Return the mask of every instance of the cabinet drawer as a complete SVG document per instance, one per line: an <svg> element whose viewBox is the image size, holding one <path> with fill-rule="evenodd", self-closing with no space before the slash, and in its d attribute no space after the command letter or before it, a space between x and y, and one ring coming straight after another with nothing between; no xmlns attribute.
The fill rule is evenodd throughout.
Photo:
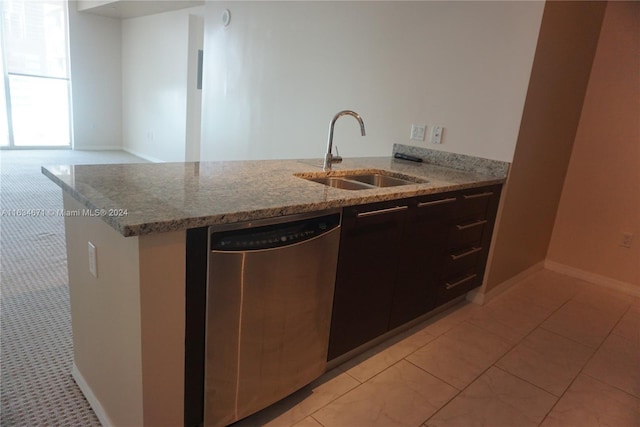
<svg viewBox="0 0 640 427"><path fill-rule="evenodd" d="M416 216L422 219L427 218L432 218L441 221L445 221L450 218L456 207L457 203L457 199L455 195L446 192L445 194L435 195L419 198L416 203Z"/></svg>
<svg viewBox="0 0 640 427"><path fill-rule="evenodd" d="M471 246L459 251L447 253L443 275L443 277L448 278L454 276L458 276L467 271L474 270L478 263L478 261L483 253L483 248L479 246Z"/></svg>
<svg viewBox="0 0 640 427"><path fill-rule="evenodd" d="M473 219L465 221L458 221L451 227L449 235L448 246L447 246L450 251L460 248L464 248L480 244L482 240L485 227L488 221L485 219Z"/></svg>
<svg viewBox="0 0 640 427"><path fill-rule="evenodd" d="M408 210L408 204L400 199L399 201L378 203L360 206L345 208L343 212L341 240L341 249L354 244L354 254L360 253L363 247L366 251L376 251L375 247L389 246L390 242L400 243L397 234L402 232L403 222ZM348 249L347 253L352 252Z"/></svg>
<svg viewBox="0 0 640 427"><path fill-rule="evenodd" d="M464 193L459 196L455 216L456 220L462 221L471 220L479 220L486 219L488 206L494 195L494 188L483 188L481 189L471 190Z"/></svg>
<svg viewBox="0 0 640 427"><path fill-rule="evenodd" d="M400 199L391 201L374 203L343 208L343 218L351 218L359 220L360 222L367 221L377 221L388 217L388 214L393 214L407 210L410 201L406 199Z"/></svg>
<svg viewBox="0 0 640 427"><path fill-rule="evenodd" d="M438 295L438 304L441 305L459 296L464 294L470 290L481 285L482 281L482 274L473 270L469 270L461 274L447 278L440 287Z"/></svg>

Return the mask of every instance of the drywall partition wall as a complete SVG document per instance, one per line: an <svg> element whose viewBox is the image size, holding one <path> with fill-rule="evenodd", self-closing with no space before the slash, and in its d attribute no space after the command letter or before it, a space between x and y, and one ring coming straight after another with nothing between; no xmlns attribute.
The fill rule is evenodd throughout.
<svg viewBox="0 0 640 427"><path fill-rule="evenodd" d="M494 251L486 281L487 291L541 262L545 259L576 132L606 4L605 2L561 2L551 1L546 3L520 130L506 190L494 245Z"/></svg>
<svg viewBox="0 0 640 427"><path fill-rule="evenodd" d="M68 1L69 21L69 42L72 91L72 110L73 148L81 150L94 149L122 149L121 88L121 26L119 20L85 13L77 12L77 1Z"/></svg>
<svg viewBox="0 0 640 427"><path fill-rule="evenodd" d="M203 7L196 7L146 16L122 20L122 85L123 149L151 161L184 161L186 144L187 98L189 30L189 14L203 14Z"/></svg>
<svg viewBox="0 0 640 427"><path fill-rule="evenodd" d="M635 286L636 292L640 291L640 2L609 2L607 7L570 162L547 256L548 260L586 272ZM623 232L635 233L631 248L621 247Z"/></svg>
<svg viewBox="0 0 640 427"><path fill-rule="evenodd" d="M73 374L102 424L108 426L162 427L183 425L184 413L185 267L185 231L177 231L125 238L98 217L79 216L65 218L74 355ZM87 267L87 241L96 245L97 275L93 276ZM65 210L77 210L84 208L65 191L63 195Z"/></svg>
<svg viewBox="0 0 640 427"><path fill-rule="evenodd" d="M362 2L208 2L205 7L205 68L203 98L202 160L322 157L325 150L329 120L340 110L353 109L364 117L367 135L361 138L357 122L343 117L336 125L334 142L343 156L390 155L393 143L410 144L409 136L411 123L445 126L444 144L439 146L413 141L416 145L507 161L512 160L544 2ZM222 24L223 9L229 9L231 17L228 27Z"/></svg>
<svg viewBox="0 0 640 427"><path fill-rule="evenodd" d="M201 64L201 57L200 52L202 52L204 35L204 16L189 14L189 22L187 80L186 134L185 151L185 161L198 161L200 157L201 121L202 96L201 79L201 72L198 68Z"/></svg>
<svg viewBox="0 0 640 427"><path fill-rule="evenodd" d="M69 281L70 307L72 324L75 378L104 426L143 426L143 371L140 320L140 277L138 237L124 238L98 217L79 216L64 218ZM88 241L95 245L97 252L97 277L93 276L87 267L87 249ZM84 209L82 205L66 192L63 193L64 208L70 211Z"/></svg>

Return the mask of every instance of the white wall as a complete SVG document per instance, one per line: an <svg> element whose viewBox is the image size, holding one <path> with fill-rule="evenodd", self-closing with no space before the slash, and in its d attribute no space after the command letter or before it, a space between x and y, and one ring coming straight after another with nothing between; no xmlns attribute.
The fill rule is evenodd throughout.
<svg viewBox="0 0 640 427"><path fill-rule="evenodd" d="M74 353L74 376L104 426L160 427L181 425L184 418L184 384L185 294L184 281L186 264L185 245L186 232L179 231L124 238L98 217L65 217ZM87 244L89 240L96 246L97 277L92 276L87 267ZM70 210L82 209L81 204L64 192L64 208Z"/></svg>
<svg viewBox="0 0 640 427"><path fill-rule="evenodd" d="M506 188L501 197L501 208L492 246L491 262L485 282L485 291L490 290L536 269L546 258L561 195L581 114L605 10L607 2L563 1L550 1L546 3L516 148ZM581 187L581 191L593 191L593 187L587 186ZM596 123L609 123L606 117ZM583 230L589 233L588 226Z"/></svg>
<svg viewBox="0 0 640 427"><path fill-rule="evenodd" d="M185 161L185 154L187 99L187 83L189 28L189 14L203 14L203 7L197 7L136 18L124 19L122 23L122 86L123 108L123 145L125 150L153 161Z"/></svg>
<svg viewBox="0 0 640 427"><path fill-rule="evenodd" d="M104 426L143 426L143 377L141 324L140 271L138 244L139 237L123 238L100 218L85 216L65 217L65 229L74 358L75 378ZM88 240L96 246L97 277L92 276L87 267L87 250ZM69 210L84 209L68 192L63 192L64 208Z"/></svg>
<svg viewBox="0 0 640 427"><path fill-rule="evenodd" d="M356 121L345 117L338 122L334 141L343 156L390 155L393 143L409 143L410 123L445 126L444 145L436 147L425 142L413 144L511 162L514 151L543 10L544 2L209 2L205 7L205 63L201 160L321 157L325 149L328 122L341 109L352 109L363 115L368 136L361 139ZM231 10L231 24L223 28L220 17L225 7Z"/></svg>
<svg viewBox="0 0 640 427"><path fill-rule="evenodd" d="M100 16L77 12L77 1L69 1L69 37L72 92L73 149L122 149L121 97L121 29L120 20Z"/></svg>
<svg viewBox="0 0 640 427"><path fill-rule="evenodd" d="M611 279L640 296L640 170L640 67L640 2L608 2L598 44L590 75L568 169L547 254L547 260L581 272L585 278L596 276ZM621 246L623 232L635 233L635 240L629 248Z"/></svg>

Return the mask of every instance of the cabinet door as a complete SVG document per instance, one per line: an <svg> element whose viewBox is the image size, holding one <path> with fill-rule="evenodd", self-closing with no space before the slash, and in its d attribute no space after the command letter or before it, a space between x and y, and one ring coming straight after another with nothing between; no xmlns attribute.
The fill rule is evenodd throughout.
<svg viewBox="0 0 640 427"><path fill-rule="evenodd" d="M455 194L448 193L418 198L411 207L406 220L403 239L403 256L400 263L394 294L390 320L389 329L393 329L426 313L436 307L437 287L442 273L443 259L446 254L449 229L456 203Z"/></svg>
<svg viewBox="0 0 640 427"><path fill-rule="evenodd" d="M388 330L389 319L399 260L401 255L403 228L409 205L402 200L379 203L346 208L343 213L340 248L334 298L328 359L333 359L379 336Z"/></svg>

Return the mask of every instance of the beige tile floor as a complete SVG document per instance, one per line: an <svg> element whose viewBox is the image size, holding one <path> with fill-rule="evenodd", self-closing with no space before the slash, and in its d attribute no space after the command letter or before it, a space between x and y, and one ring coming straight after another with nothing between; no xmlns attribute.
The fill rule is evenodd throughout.
<svg viewBox="0 0 640 427"><path fill-rule="evenodd" d="M298 392L235 425L239 427L260 426L331 427L454 426L616 426L640 426L640 299L542 269L483 307L464 302L345 363Z"/></svg>

